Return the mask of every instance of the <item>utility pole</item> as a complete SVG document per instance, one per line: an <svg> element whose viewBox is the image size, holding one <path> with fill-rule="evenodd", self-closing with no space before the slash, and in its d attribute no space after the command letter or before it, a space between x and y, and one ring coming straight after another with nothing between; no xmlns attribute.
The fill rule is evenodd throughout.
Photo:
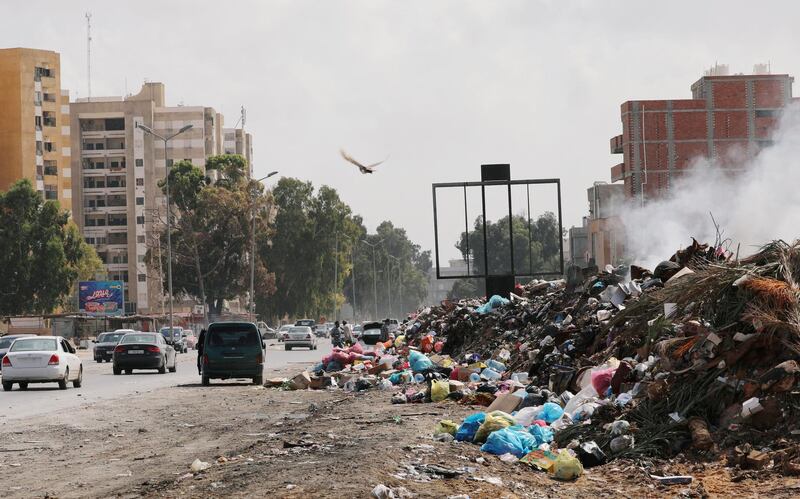
<svg viewBox="0 0 800 499"><path fill-rule="evenodd" d="M371 243L365 239L363 239L362 242L368 245L372 248L373 256L373 284L374 306L374 315L373 320L378 320L377 291L377 278L376 259L375 248L379 245L383 243L383 239L376 243L375 244Z"/></svg>
<svg viewBox="0 0 800 499"><path fill-rule="evenodd" d="M356 285L355 262L355 250L357 242L356 242L351 250L352 277L352 281L353 315L353 320L354 326L357 322L356 301Z"/></svg>
<svg viewBox="0 0 800 499"><path fill-rule="evenodd" d="M334 302L334 307L333 314L334 320L339 320L338 313L337 299L338 289L338 233L335 229L335 239L334 262L334 296L333 294Z"/></svg>
<svg viewBox="0 0 800 499"><path fill-rule="evenodd" d="M254 293L255 271L255 257L256 249L255 245L256 225L256 197L257 193L254 185L252 193L252 217L250 263L250 298L249 302L250 308L250 317L252 322L255 322L255 300ZM278 173L278 171L274 171L263 177L256 180L256 184L261 182ZM244 113L242 117L244 118Z"/></svg>
<svg viewBox="0 0 800 499"><path fill-rule="evenodd" d="M85 15L87 26L87 82L88 90L87 95L88 101L91 101L91 44L92 40L91 33L91 16L92 16L90 12L86 12Z"/></svg>
<svg viewBox="0 0 800 499"><path fill-rule="evenodd" d="M401 281L400 289L401 287L400 298L400 308L401 308L400 312L402 312L402 275L400 274L401 270L401 263L400 259L392 255L388 255L388 252L387 254L389 258L390 259L394 260L397 265L399 275L400 283ZM392 313L391 304L390 306L390 316ZM389 275L391 279L391 270L389 270Z"/></svg>

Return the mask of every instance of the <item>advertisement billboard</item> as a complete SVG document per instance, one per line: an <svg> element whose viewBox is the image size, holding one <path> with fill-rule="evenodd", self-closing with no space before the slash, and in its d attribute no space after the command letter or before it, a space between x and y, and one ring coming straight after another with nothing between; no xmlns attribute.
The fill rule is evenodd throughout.
<svg viewBox="0 0 800 499"><path fill-rule="evenodd" d="M96 316L102 316L123 315L124 309L123 281L88 281L86 282L79 282L79 306L80 312Z"/></svg>

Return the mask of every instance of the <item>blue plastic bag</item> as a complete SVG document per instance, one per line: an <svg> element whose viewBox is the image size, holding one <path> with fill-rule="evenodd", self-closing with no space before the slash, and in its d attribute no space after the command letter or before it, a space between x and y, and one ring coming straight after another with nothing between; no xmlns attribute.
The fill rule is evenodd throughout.
<svg viewBox="0 0 800 499"><path fill-rule="evenodd" d="M456 433L455 438L458 441L465 441L472 442L475 434L485 419L485 413L481 412L480 413L476 413L466 417Z"/></svg>
<svg viewBox="0 0 800 499"><path fill-rule="evenodd" d="M562 407L557 404L550 402L548 402L543 405L543 408L539 414L538 413L537 419L544 420L547 424L551 423L561 417L564 411Z"/></svg>
<svg viewBox="0 0 800 499"><path fill-rule="evenodd" d="M481 451L499 455L510 453L514 455L518 458L521 458L537 448L537 439L519 427L515 426L506 428L493 432L488 436L485 444L481 446Z"/></svg>
<svg viewBox="0 0 800 499"><path fill-rule="evenodd" d="M396 385L400 383L401 382L402 372L398 372L393 374L389 377L389 381L394 385Z"/></svg>
<svg viewBox="0 0 800 499"><path fill-rule="evenodd" d="M502 297L498 295L493 295L485 304L475 309L478 314L486 314L499 307L508 304L509 300Z"/></svg>
<svg viewBox="0 0 800 499"><path fill-rule="evenodd" d="M424 371L433 367L433 363L428 357L421 353L415 350L411 350L409 356L409 363L411 368L413 372L419 372Z"/></svg>
<svg viewBox="0 0 800 499"><path fill-rule="evenodd" d="M549 443L553 441L553 430L548 427L543 427L535 424L530 426L528 430L531 435L535 438L537 447L544 443Z"/></svg>

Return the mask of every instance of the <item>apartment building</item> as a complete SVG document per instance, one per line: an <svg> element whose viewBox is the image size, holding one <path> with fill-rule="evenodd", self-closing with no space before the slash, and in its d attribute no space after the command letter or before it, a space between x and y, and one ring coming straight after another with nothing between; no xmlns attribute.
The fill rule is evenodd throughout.
<svg viewBox="0 0 800 499"><path fill-rule="evenodd" d="M206 157L222 153L222 116L212 108L199 106L166 106L164 84L144 83L139 93L125 97L93 97L71 103L72 170L75 181L75 192L72 199L73 216L87 242L93 245L106 266L110 279L125 281L126 313L161 313L164 309L163 279L166 273L160 267L150 268L144 259L149 248L156 250L160 247L158 238L166 216L166 200L157 183L166 176L166 161L188 160L204 169ZM165 152L164 142L136 128L137 122L147 126L163 137L170 136L188 124L193 127L170 141Z"/></svg>
<svg viewBox="0 0 800 499"><path fill-rule="evenodd" d="M63 208L71 209L72 190L69 103L69 93L61 89L60 70L60 56L57 52L24 48L0 49L0 190L6 190L19 179L27 178L46 199L58 200Z"/></svg>
<svg viewBox="0 0 800 499"><path fill-rule="evenodd" d="M249 169L249 173L252 177L253 170L252 155L252 138L251 134L244 132L244 130L236 128L227 128L223 130L224 134L224 139L223 148L225 154L240 154L246 158Z"/></svg>

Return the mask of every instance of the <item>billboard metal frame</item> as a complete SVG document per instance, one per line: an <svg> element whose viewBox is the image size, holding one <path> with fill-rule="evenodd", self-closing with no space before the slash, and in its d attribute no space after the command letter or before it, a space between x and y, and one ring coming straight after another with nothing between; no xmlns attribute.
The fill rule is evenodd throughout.
<svg viewBox="0 0 800 499"><path fill-rule="evenodd" d="M466 182L436 183L432 184L432 192L434 219L434 232L436 275L437 279L460 279L469 278L484 279L516 277L549 277L563 275L564 267L563 229L560 179L554 179L504 180L490 180ZM486 223L483 224L484 272L480 274L472 274L469 259L467 261L467 274L457 275L441 275L439 248L438 227L437 189L462 187L464 194L464 209L465 233L469 235L469 224L467 208L467 197L466 192L468 187L481 187L482 220L486 221L486 206L485 187L507 186L509 220L512 220L512 199L511 188L516 185L526 185L528 209L528 226L529 248L531 243L530 190L530 185L555 185L557 192L559 243L559 270L551 272L532 272L532 251L529 257L529 273L517 273L515 269L513 235L513 223L509 223L511 272L503 274L489 274ZM469 246L469 237L466 242Z"/></svg>

